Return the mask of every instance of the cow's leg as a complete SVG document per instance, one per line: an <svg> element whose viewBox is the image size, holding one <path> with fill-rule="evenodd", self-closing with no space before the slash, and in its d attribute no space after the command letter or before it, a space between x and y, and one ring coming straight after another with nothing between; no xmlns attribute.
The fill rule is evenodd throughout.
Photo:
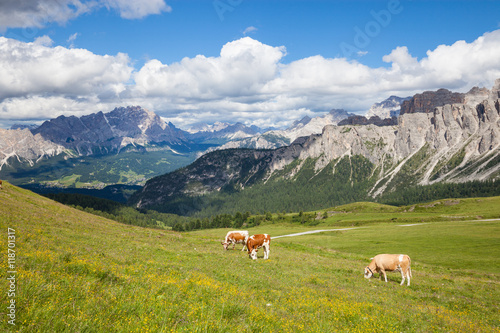
<svg viewBox="0 0 500 333"><path fill-rule="evenodd" d="M403 269L401 269L400 272L401 272L402 280L400 284L401 285L403 285L405 280L405 274Z"/></svg>
<svg viewBox="0 0 500 333"><path fill-rule="evenodd" d="M243 247L241 251L244 251L246 249L246 245L247 244L243 243Z"/></svg>
<svg viewBox="0 0 500 333"><path fill-rule="evenodd" d="M406 274L407 274L407 275L408 283L407 281L407 286L410 286L410 282L411 272L409 267Z"/></svg>
<svg viewBox="0 0 500 333"><path fill-rule="evenodd" d="M269 246L264 245L263 247L264 249L264 259L268 259L269 257Z"/></svg>
<svg viewBox="0 0 500 333"><path fill-rule="evenodd" d="M383 274L386 284L387 282L387 276L385 270L381 270L381 273Z"/></svg>

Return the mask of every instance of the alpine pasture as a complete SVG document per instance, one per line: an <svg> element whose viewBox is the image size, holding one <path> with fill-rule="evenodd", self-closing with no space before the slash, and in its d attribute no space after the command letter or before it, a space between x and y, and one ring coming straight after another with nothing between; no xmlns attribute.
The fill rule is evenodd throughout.
<svg viewBox="0 0 500 333"><path fill-rule="evenodd" d="M7 253L9 246L8 230L15 230L15 297L7 293L9 286L5 277L0 300L2 316L0 330L8 332L230 332L428 332L435 331L458 332L497 332L500 328L499 304L500 294L500 220L500 198L464 199L453 205L435 204L399 208L369 204L360 204L331 209L337 212L314 227L288 223L264 223L248 230L250 234L268 233L273 237L317 229L354 228L293 237L272 239L270 259L264 261L261 249L255 261L239 249L225 251L220 243L229 229L211 229L185 233L125 225L70 208L4 182L4 188L0 193L0 223L3 234L0 238L2 277L10 271ZM363 279L363 270L373 256L380 253L406 253L412 258L412 278L410 287L400 285L400 273L388 273L388 284L376 278ZM15 300L15 325L9 324L8 305ZM480 220L477 211L484 212Z"/></svg>

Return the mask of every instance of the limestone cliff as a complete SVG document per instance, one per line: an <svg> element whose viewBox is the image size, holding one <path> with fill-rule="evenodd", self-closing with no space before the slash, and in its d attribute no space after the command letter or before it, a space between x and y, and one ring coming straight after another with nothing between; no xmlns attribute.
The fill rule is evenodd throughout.
<svg viewBox="0 0 500 333"><path fill-rule="evenodd" d="M0 129L0 170L11 162L16 161L20 163L28 163L32 165L37 161L45 157L51 157L60 154L65 151L64 147L44 139L40 134L34 135L27 129L10 130Z"/></svg>

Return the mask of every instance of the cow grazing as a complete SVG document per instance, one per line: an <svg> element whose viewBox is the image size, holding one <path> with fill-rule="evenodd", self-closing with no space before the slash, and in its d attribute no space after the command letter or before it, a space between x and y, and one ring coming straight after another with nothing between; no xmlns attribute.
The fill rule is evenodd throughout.
<svg viewBox="0 0 500 333"><path fill-rule="evenodd" d="M244 252L246 246L249 235L248 231L232 231L228 232L225 238L221 243L223 246L225 250L227 250L229 245L233 243L233 251L234 249L236 244L239 243L243 244L242 252L243 250Z"/></svg>
<svg viewBox="0 0 500 333"><path fill-rule="evenodd" d="M252 259L257 259L257 250L262 247L264 250L264 259L268 259L269 258L270 246L271 237L267 234L258 234L252 236L248 238L247 244L247 248L249 256Z"/></svg>
<svg viewBox="0 0 500 333"><path fill-rule="evenodd" d="M364 273L364 277L368 278L372 277L375 272L379 272L381 280L383 275L386 283L387 281L386 271L397 271L401 272L402 279L401 284L402 286L407 277L407 285L410 286L410 278L412 277L411 268L411 261L409 255L397 254L379 254L374 257L369 265L365 268Z"/></svg>

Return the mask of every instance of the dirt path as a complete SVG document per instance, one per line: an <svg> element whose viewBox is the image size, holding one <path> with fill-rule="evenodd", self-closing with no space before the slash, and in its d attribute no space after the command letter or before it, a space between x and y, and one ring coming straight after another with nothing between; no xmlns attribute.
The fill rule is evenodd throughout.
<svg viewBox="0 0 500 333"><path fill-rule="evenodd" d="M271 238L271 239L275 239L285 237L291 237L304 235L324 232L339 231L354 230L352 229L370 228L368 227L353 227L351 228L345 228L331 229L315 230L297 233L291 234L272 237ZM459 221L449 221L452 222L485 222L500 221L500 219L485 219L481 220L477 220ZM435 223L440 223L438 222L428 222L426 223L416 223L412 224L396 225L397 226L403 227L407 227L423 225Z"/></svg>
<svg viewBox="0 0 500 333"><path fill-rule="evenodd" d="M273 239L285 237L291 237L317 233L335 231L339 231L350 230L355 229L366 228L368 227L352 227L354 228L349 228L333 229L315 230L297 233L285 235L278 236L272 237L270 238Z"/></svg>

